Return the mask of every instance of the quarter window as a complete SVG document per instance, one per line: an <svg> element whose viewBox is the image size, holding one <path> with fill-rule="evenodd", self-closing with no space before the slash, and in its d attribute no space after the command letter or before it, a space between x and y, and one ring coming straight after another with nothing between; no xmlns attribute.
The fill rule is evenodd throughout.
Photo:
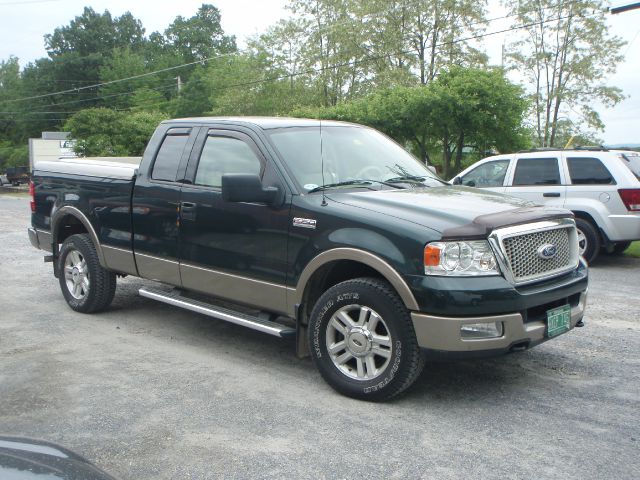
<svg viewBox="0 0 640 480"><path fill-rule="evenodd" d="M197 170L195 180L195 184L212 187L220 187L222 175L231 173L260 174L261 168L261 162L255 153L249 145L243 141L235 138L227 137L209 136L206 141L202 151Z"/></svg>
<svg viewBox="0 0 640 480"><path fill-rule="evenodd" d="M616 184L610 173L598 158L588 158L574 157L572 158L567 158L567 162L571 179L573 185L608 184Z"/></svg>
<svg viewBox="0 0 640 480"><path fill-rule="evenodd" d="M152 172L152 179L159 180L172 181L176 180L177 173L184 148L185 147L189 136L188 134L180 135L172 135L170 134L165 137L156 157Z"/></svg>
<svg viewBox="0 0 640 480"><path fill-rule="evenodd" d="M560 176L557 158L519 158L517 163L513 181L513 186L548 185L560 185Z"/></svg>
<svg viewBox="0 0 640 480"><path fill-rule="evenodd" d="M623 162L628 169L635 175L638 180L640 180L640 154L637 152L628 152L620 155Z"/></svg>
<svg viewBox="0 0 640 480"><path fill-rule="evenodd" d="M509 163L509 159L504 160L491 161L477 167L463 176L461 180L463 185L479 187L499 187L503 185L504 180Z"/></svg>

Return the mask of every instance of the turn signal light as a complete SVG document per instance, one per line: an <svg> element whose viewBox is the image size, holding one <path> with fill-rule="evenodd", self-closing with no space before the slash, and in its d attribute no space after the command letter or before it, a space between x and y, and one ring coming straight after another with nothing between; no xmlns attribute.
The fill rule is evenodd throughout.
<svg viewBox="0 0 640 480"><path fill-rule="evenodd" d="M440 263L440 258L441 250L438 246L432 245L427 245L424 251L424 265L426 266L437 267Z"/></svg>
<svg viewBox="0 0 640 480"><path fill-rule="evenodd" d="M621 198L626 207L630 211L640 211L640 189L619 189L618 191Z"/></svg>

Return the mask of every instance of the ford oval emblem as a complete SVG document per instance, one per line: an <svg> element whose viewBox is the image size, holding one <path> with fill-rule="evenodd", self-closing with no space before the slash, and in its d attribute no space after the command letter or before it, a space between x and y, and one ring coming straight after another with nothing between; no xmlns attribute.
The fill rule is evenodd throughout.
<svg viewBox="0 0 640 480"><path fill-rule="evenodd" d="M546 260L555 257L557 253L557 248L555 245L551 244L544 244L537 249L537 253L539 257Z"/></svg>

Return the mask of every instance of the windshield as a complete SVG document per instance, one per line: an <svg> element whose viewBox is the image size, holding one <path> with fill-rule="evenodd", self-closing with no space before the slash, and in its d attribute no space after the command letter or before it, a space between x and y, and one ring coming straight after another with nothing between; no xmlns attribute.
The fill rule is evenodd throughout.
<svg viewBox="0 0 640 480"><path fill-rule="evenodd" d="M322 147L320 143L320 127L303 127L272 129L267 132L298 183L308 192L317 189L322 186L355 185L361 180L370 182L378 187L385 184L413 183L422 186L441 186L444 182L439 179L423 164L396 143L373 129L354 126L322 126ZM324 179L322 173L321 148L324 159Z"/></svg>
<svg viewBox="0 0 640 480"><path fill-rule="evenodd" d="M640 179L640 152L629 151L622 154L621 155L623 162L632 172L639 181Z"/></svg>

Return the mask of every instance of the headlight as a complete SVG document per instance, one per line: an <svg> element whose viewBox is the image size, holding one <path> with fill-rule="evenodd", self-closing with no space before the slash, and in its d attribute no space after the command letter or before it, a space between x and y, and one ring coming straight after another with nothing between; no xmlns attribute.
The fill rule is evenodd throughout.
<svg viewBox="0 0 640 480"><path fill-rule="evenodd" d="M433 242L426 245L424 252L424 262L425 274L430 275L453 276L475 276L498 275L499 273L495 256L488 242L483 240L481 241Z"/></svg>

